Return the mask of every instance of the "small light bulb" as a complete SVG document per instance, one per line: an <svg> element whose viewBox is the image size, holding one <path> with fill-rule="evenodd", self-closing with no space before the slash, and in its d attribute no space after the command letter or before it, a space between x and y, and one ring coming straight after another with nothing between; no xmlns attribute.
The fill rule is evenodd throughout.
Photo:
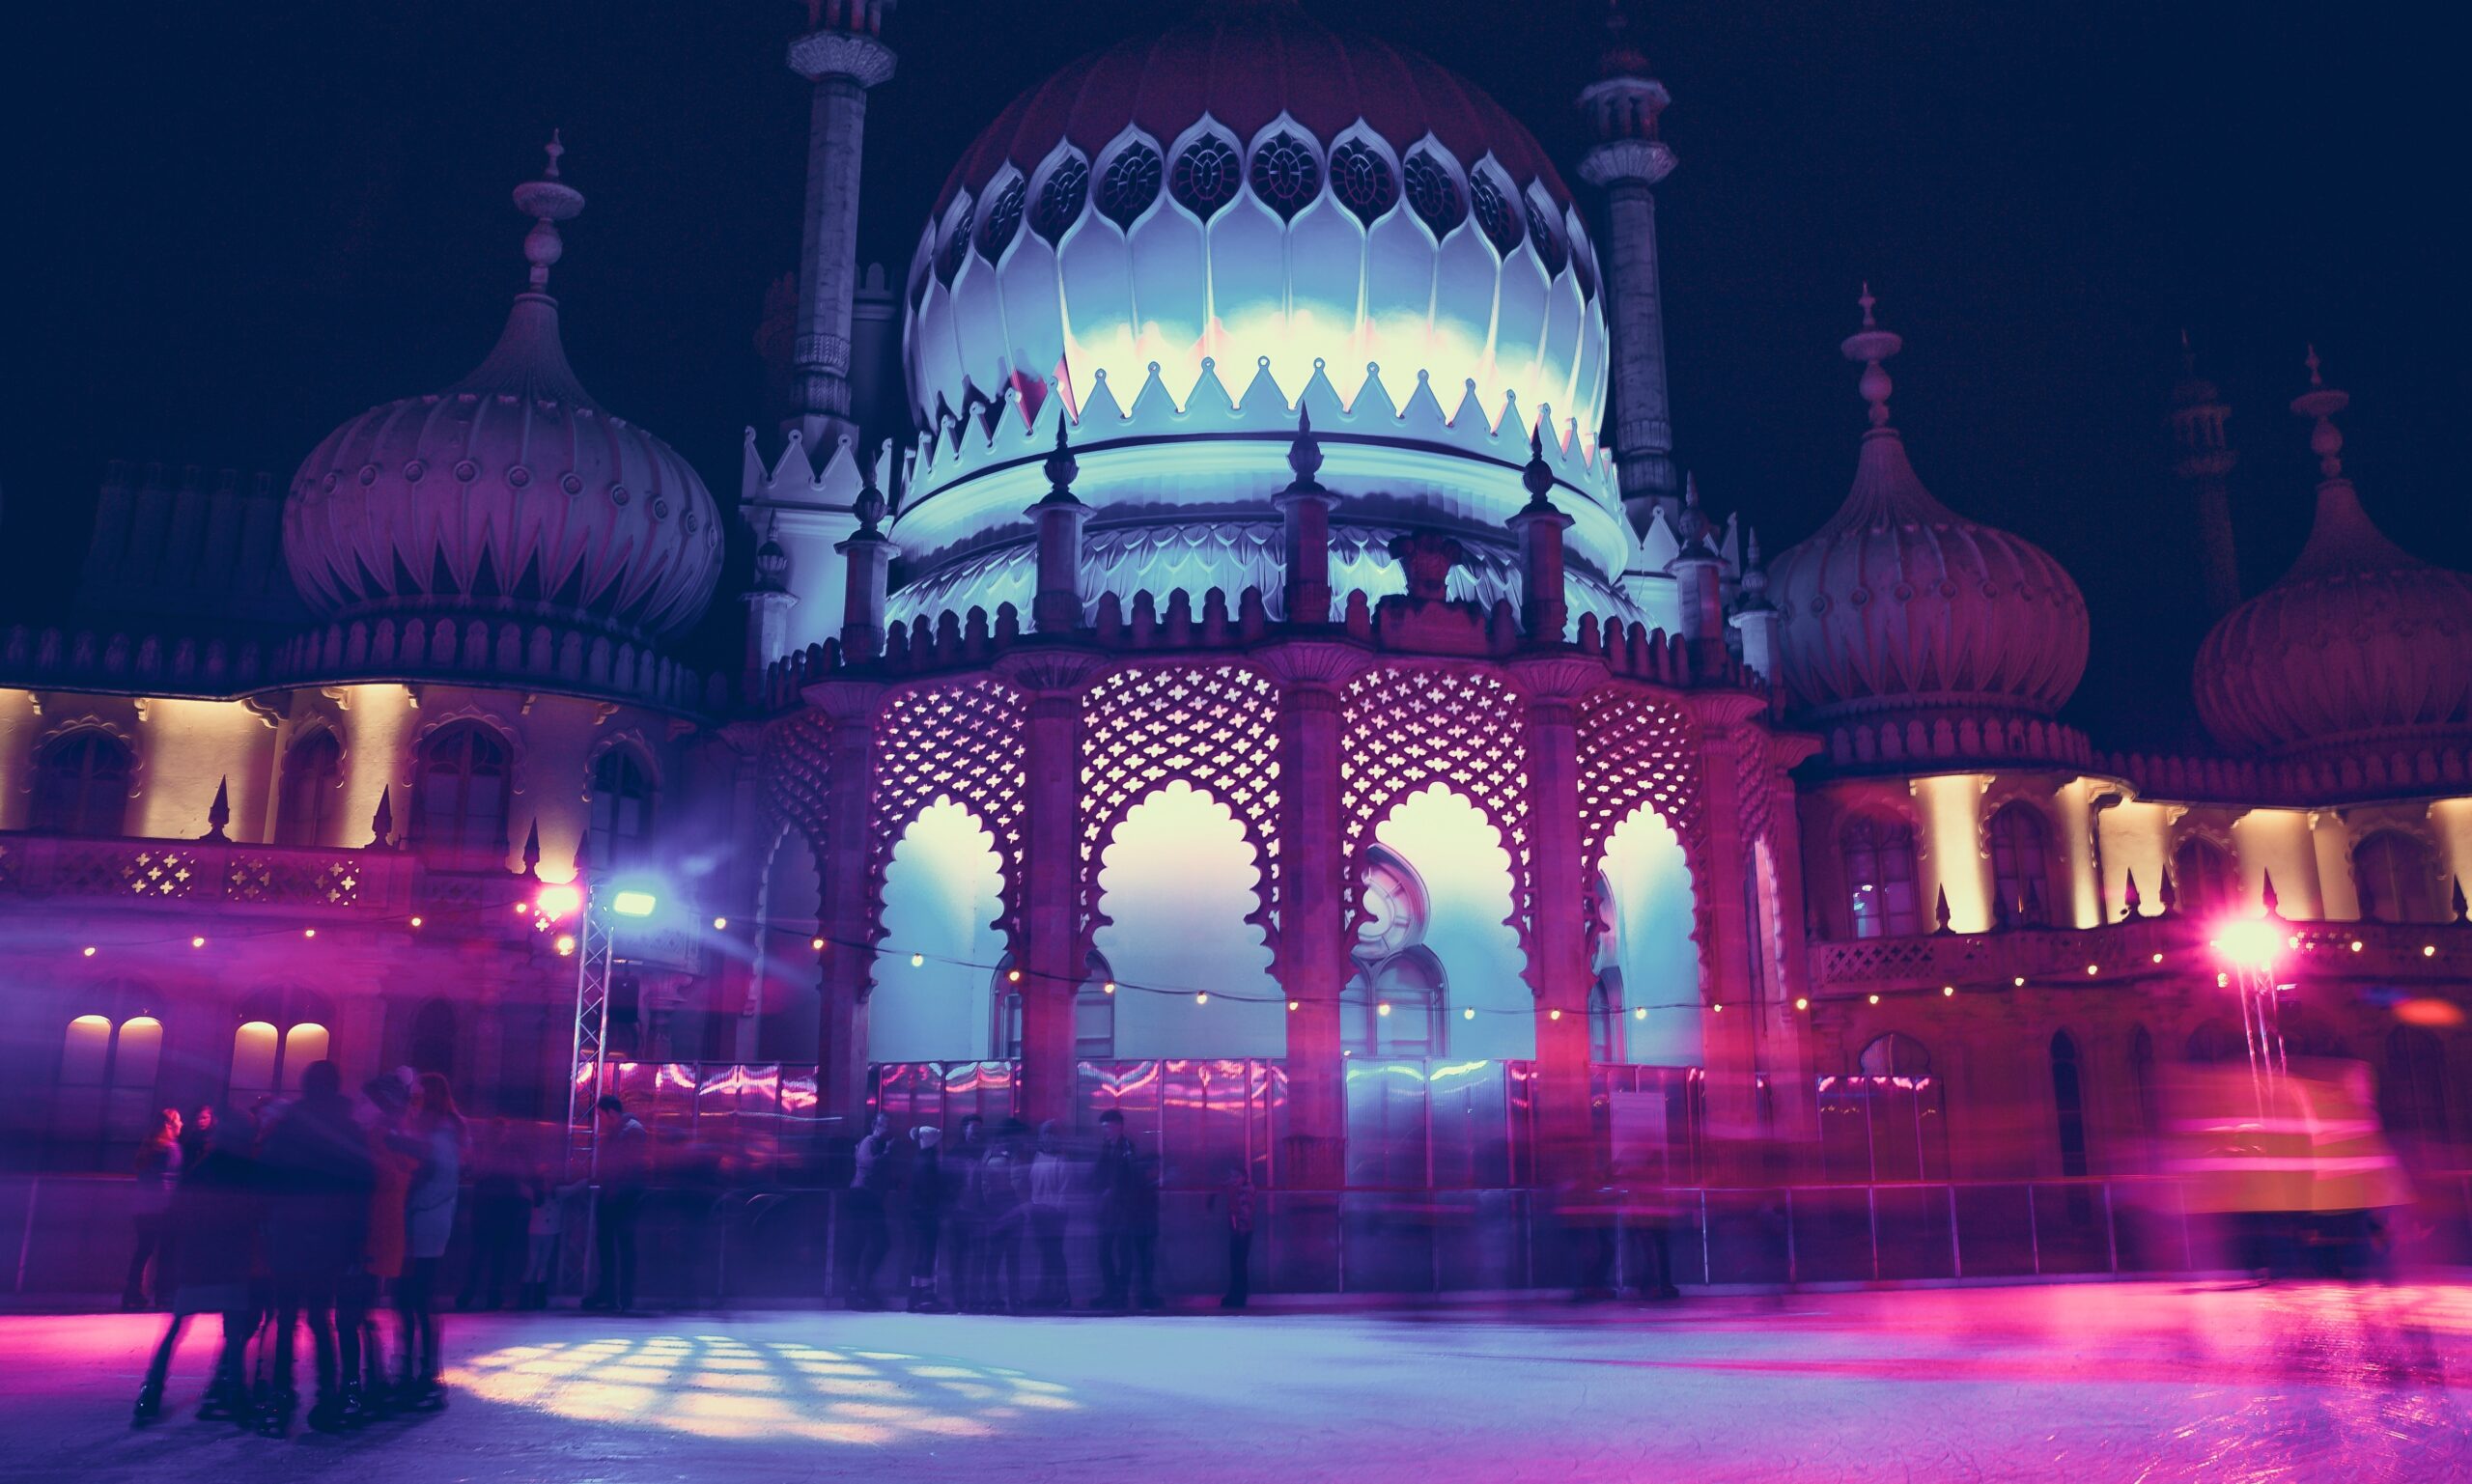
<svg viewBox="0 0 2472 1484"><path fill-rule="evenodd" d="M2155 964L2159 965L2163 963L2165 958L2164 954L2160 952L2155 952L2151 957L2151 961Z"/></svg>
<svg viewBox="0 0 2472 1484"><path fill-rule="evenodd" d="M519 901L512 905L515 911L519 916L534 910L533 903Z"/></svg>
<svg viewBox="0 0 2472 1484"><path fill-rule="evenodd" d="M2425 944L2422 951L2425 958L2433 958L2436 950L2434 944Z"/></svg>
<svg viewBox="0 0 2472 1484"><path fill-rule="evenodd" d="M1022 977L1021 971L1017 968L1007 971L1006 979L1008 983L1018 984Z"/></svg>
<svg viewBox="0 0 2472 1484"><path fill-rule="evenodd" d="M913 968L922 967L925 962L924 953L914 952L911 957L911 965Z"/></svg>
<svg viewBox="0 0 2472 1484"><path fill-rule="evenodd" d="M82 949L82 955L86 957L92 957L96 955L98 951L97 947L89 945Z"/></svg>
<svg viewBox="0 0 2472 1484"><path fill-rule="evenodd" d="M1194 996L1195 1005L1207 1005L1209 998L1208 992L1198 992Z"/></svg>
<svg viewBox="0 0 2472 1484"><path fill-rule="evenodd" d="M1647 1013L1645 1007L1640 1007L1635 1009L1633 1013L1635 1020L1645 1021Z"/></svg>
<svg viewBox="0 0 2472 1484"><path fill-rule="evenodd" d="M1287 1008L1291 1013L1296 1012L1301 1008L1301 1002L1297 1000L1292 999L1287 1002Z"/></svg>
<svg viewBox="0 0 2472 1484"><path fill-rule="evenodd" d="M715 916L712 923L714 931L726 931L728 927L728 919L724 916Z"/></svg>
<svg viewBox="0 0 2472 1484"><path fill-rule="evenodd" d="M1712 1009L1713 1013L1722 1013L1724 1006L1721 1002L1712 1004Z"/></svg>
<svg viewBox="0 0 2472 1484"><path fill-rule="evenodd" d="M571 935L561 934L554 939L553 947L559 956L572 956L576 950L577 940Z"/></svg>
<svg viewBox="0 0 2472 1484"><path fill-rule="evenodd" d="M202 936L192 937L191 945L193 949L202 949L206 944L206 938Z"/></svg>
<svg viewBox="0 0 2472 1484"><path fill-rule="evenodd" d="M1868 995L1868 1004L1875 1006L1880 1002L1880 996L1875 993Z"/></svg>
<svg viewBox="0 0 2472 1484"><path fill-rule="evenodd" d="M1388 1018L1391 1013L1392 1007L1390 1002L1380 1002L1377 1007L1377 1016Z"/></svg>
<svg viewBox="0 0 2472 1484"><path fill-rule="evenodd" d="M1117 984L1111 980L1104 983L1102 988L1104 994L1111 995L1117 992Z"/></svg>
<svg viewBox="0 0 2472 1484"><path fill-rule="evenodd" d="M1556 1008L1549 1011L1549 1020L1559 1022L1562 1017L1563 1012L1559 1008Z"/></svg>
<svg viewBox="0 0 2472 1484"><path fill-rule="evenodd" d="M1944 986L1942 992L1944 997L1952 997L1955 993L1953 986Z"/></svg>
<svg viewBox="0 0 2472 1484"><path fill-rule="evenodd" d="M1476 1017L1476 1012L1474 1007L1465 1007L1462 1012L1464 1020L1472 1021Z"/></svg>
<svg viewBox="0 0 2472 1484"><path fill-rule="evenodd" d="M1800 1011L1808 1011L1810 1002L1807 997L1799 997L1794 1001L1795 1010Z"/></svg>
<svg viewBox="0 0 2472 1484"><path fill-rule="evenodd" d="M2086 971L2089 976L2094 976L2098 971L2097 965L2090 964L2086 967Z"/></svg>
<svg viewBox="0 0 2472 1484"><path fill-rule="evenodd" d="M818 937L811 938L811 948L816 951L824 951L828 945L825 938Z"/></svg>
<svg viewBox="0 0 2472 1484"><path fill-rule="evenodd" d="M423 927L423 918L417 914L409 918L409 926L415 929Z"/></svg>
<svg viewBox="0 0 2472 1484"><path fill-rule="evenodd" d="M2362 952L2364 948L2364 944L2362 940L2356 938L2350 941L2350 951L2357 953Z"/></svg>
<svg viewBox="0 0 2472 1484"><path fill-rule="evenodd" d="M304 929L304 938L314 938L317 935L317 930L313 928Z"/></svg>
<svg viewBox="0 0 2472 1484"><path fill-rule="evenodd" d="M2026 985L2026 980L2024 976L2017 976L2012 979L2012 983L2014 987L2022 988Z"/></svg>

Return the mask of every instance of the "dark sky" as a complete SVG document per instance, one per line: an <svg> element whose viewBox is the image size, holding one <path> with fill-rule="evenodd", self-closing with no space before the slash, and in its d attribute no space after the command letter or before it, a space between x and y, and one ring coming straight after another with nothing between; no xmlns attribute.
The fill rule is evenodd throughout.
<svg viewBox="0 0 2472 1484"><path fill-rule="evenodd" d="M1637 35L1676 98L1665 130L1684 163L1659 192L1677 442L1714 506L1747 512L1775 548L1807 533L1842 496L1863 419L1852 369L1836 355L1864 275L1909 349L1896 366L1896 411L1925 481L1954 508L2032 536L2070 567L2093 608L2093 659L2071 714L2107 744L2185 742L2187 663L2205 626L2186 501L2168 476L2160 418L2183 324L2235 408L2235 516L2252 588L2281 573L2306 531L2312 471L2289 401L2309 337L2356 401L2346 452L2372 513L2411 550L2472 567L2456 422L2472 400L2460 237L2459 53L2408 7L1692 1L1635 7ZM289 470L334 423L373 403L440 387L479 360L522 272L509 187L536 170L548 127L566 129L568 178L592 198L556 273L573 360L602 402L676 443L725 502L735 493L741 428L766 414L751 337L767 282L794 266L807 103L779 56L801 13L792 3L119 4L13 7L0 61L6 153L0 337L11 390L0 401L0 608L36 614L65 598L107 457ZM1143 25L1156 7L1102 0L1056 7L910 0L891 22L901 73L871 99L863 249L899 271L947 164L1013 95L1069 58ZM1316 14L1420 48L1492 91L1569 166L1581 149L1572 102L1599 45L1587 0L1310 0Z"/></svg>

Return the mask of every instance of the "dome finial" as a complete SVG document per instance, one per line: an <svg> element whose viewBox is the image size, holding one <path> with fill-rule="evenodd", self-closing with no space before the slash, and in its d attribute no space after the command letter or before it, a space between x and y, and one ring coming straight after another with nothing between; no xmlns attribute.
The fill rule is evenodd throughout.
<svg viewBox="0 0 2472 1484"><path fill-rule="evenodd" d="M1857 386L1869 406L1869 422L1874 429L1887 429L1890 419L1888 400L1894 385L1882 364L1902 350L1901 337L1878 327L1874 315L1875 300L1866 280L1858 300L1863 312L1862 327L1840 344L1843 356L1865 367Z"/></svg>
<svg viewBox="0 0 2472 1484"><path fill-rule="evenodd" d="M2324 386L2319 358L2313 344L2309 346L2305 361L2309 371L2310 389L2290 404L2293 412L2312 421L2311 447L2318 458L2322 483L2344 479L2340 453L2344 440L2332 418L2348 406L2348 393Z"/></svg>
<svg viewBox="0 0 2472 1484"><path fill-rule="evenodd" d="M1299 399L1297 431L1287 454L1287 461L1294 477L1289 489L1299 491L1313 491L1321 490L1316 477L1323 462L1323 454L1310 427L1308 406Z"/></svg>
<svg viewBox="0 0 2472 1484"><path fill-rule="evenodd" d="M550 267L562 258L563 244L556 223L574 218L584 208L585 197L560 180L560 159L565 152L560 131L553 129L552 139L544 147L548 161L542 178L521 183L515 189L514 200L520 210L534 218L534 226L524 238L523 251L529 266L528 293L545 293Z"/></svg>
<svg viewBox="0 0 2472 1484"><path fill-rule="evenodd" d="M1524 467L1522 476L1523 486L1531 497L1526 509L1530 511L1552 511L1550 495L1556 479L1542 450L1542 422L1531 427L1531 457Z"/></svg>

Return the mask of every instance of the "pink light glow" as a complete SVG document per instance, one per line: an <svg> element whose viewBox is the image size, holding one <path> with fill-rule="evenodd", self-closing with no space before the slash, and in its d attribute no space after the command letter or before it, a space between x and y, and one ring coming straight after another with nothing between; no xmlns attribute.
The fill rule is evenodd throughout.
<svg viewBox="0 0 2472 1484"><path fill-rule="evenodd" d="M2282 945L2282 936L2274 925L2261 918L2243 918L2227 921L2219 929L2212 945L2233 966L2271 974Z"/></svg>
<svg viewBox="0 0 2472 1484"><path fill-rule="evenodd" d="M553 922L561 920L580 910L582 903L581 891L572 883L553 883L543 886L536 897L534 906L541 915Z"/></svg>

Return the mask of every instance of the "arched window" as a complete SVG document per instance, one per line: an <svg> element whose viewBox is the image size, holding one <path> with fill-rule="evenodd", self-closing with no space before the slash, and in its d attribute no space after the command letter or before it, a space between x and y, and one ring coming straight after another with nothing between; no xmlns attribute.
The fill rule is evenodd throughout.
<svg viewBox="0 0 2472 1484"><path fill-rule="evenodd" d="M2066 1031L2055 1032L2048 1048L2062 1175L2068 1178L2088 1174L2087 1148L2082 1087L2077 1047Z"/></svg>
<svg viewBox="0 0 2472 1484"><path fill-rule="evenodd" d="M327 843L334 813L341 805L341 744L334 733L322 727L292 744L284 760L274 841L280 845L309 847Z"/></svg>
<svg viewBox="0 0 2472 1484"><path fill-rule="evenodd" d="M2048 830L2043 816L2036 808L2019 800L2002 806L1990 820L1989 834L1995 892L1994 921L2025 926L2040 926L2048 923L2047 897L2049 882Z"/></svg>
<svg viewBox="0 0 2472 1484"><path fill-rule="evenodd" d="M595 764L591 783L591 811L585 845L586 861L595 868L606 869L639 862L651 828L654 788L649 770L632 748L619 744L603 753Z"/></svg>
<svg viewBox="0 0 2472 1484"><path fill-rule="evenodd" d="M2447 920L2432 854L2422 840L2401 830L2385 829L2372 833L2356 846L2351 858L2362 918L2403 923L2432 923Z"/></svg>
<svg viewBox="0 0 2472 1484"><path fill-rule="evenodd" d="M1116 987L1106 958L1093 950L1086 958L1084 982L1076 990L1073 1010L1074 1053L1078 1061L1113 1060ZM1024 1055L1024 999L1021 984L1010 978L1014 961L1010 953L1000 959L995 973L994 999L997 1021L994 1050L999 1059L1018 1059Z"/></svg>
<svg viewBox="0 0 2472 1484"><path fill-rule="evenodd" d="M1355 970L1341 997L1341 1037L1346 1050L1361 1056L1401 1058L1444 1055L1446 979L1440 961L1422 943L1429 923L1430 900L1421 879L1403 857L1378 845L1368 852L1361 885L1361 914L1352 957Z"/></svg>
<svg viewBox="0 0 2472 1484"><path fill-rule="evenodd" d="M415 843L448 863L471 870L505 863L511 771L506 744L493 730L469 721L445 728L426 739L420 747L413 792Z"/></svg>
<svg viewBox="0 0 2472 1484"><path fill-rule="evenodd" d="M1931 1073L1931 1058L1923 1044L1901 1033L1892 1032L1876 1037L1861 1050L1855 1076L1821 1078L1818 1086L1824 1167L1831 1180L1850 1182L1934 1180L1947 1178L1947 1149L1941 1085Z"/></svg>
<svg viewBox="0 0 2472 1484"><path fill-rule="evenodd" d="M2162 1132L2155 1066L2155 1050L2152 1035L2147 1027L2140 1025L2134 1029L2129 1050L2129 1063L2141 1132L2150 1140Z"/></svg>
<svg viewBox="0 0 2472 1484"><path fill-rule="evenodd" d="M2424 1026L2397 1025L2385 1039L2385 1067L2380 1091L2381 1113L2389 1133L2420 1143L2440 1145L2452 1138L2444 1091L2447 1079L2445 1048L2435 1033Z"/></svg>
<svg viewBox="0 0 2472 1484"><path fill-rule="evenodd" d="M1844 882L1855 937L1863 939L1918 935L1922 925L1913 827L1903 820L1859 817L1846 823L1840 837Z"/></svg>
<svg viewBox="0 0 2472 1484"><path fill-rule="evenodd" d="M2238 875L2229 852L2204 837L2190 836L2175 849L2172 868L2178 910L2206 916L2232 909L2239 899Z"/></svg>
<svg viewBox="0 0 2472 1484"><path fill-rule="evenodd" d="M113 837L122 834L135 762L128 744L107 732L89 727L76 729L50 740L39 753L29 826L36 831L85 837Z"/></svg>
<svg viewBox="0 0 2472 1484"><path fill-rule="evenodd" d="M1891 1032L1873 1039L1861 1052L1858 1063L1862 1074L1870 1077L1895 1077L1916 1078L1928 1077L1931 1071L1930 1056L1923 1044L1913 1038L1898 1032Z"/></svg>
<svg viewBox="0 0 2472 1484"><path fill-rule="evenodd" d="M232 1104L244 1109L261 1098L296 1092L302 1071L314 1061L329 1058L332 1052L330 1031L332 1006L320 995L295 991L264 993L247 998L241 1010L241 1022L235 1030L227 1086Z"/></svg>
<svg viewBox="0 0 2472 1484"><path fill-rule="evenodd" d="M454 1007L444 999L432 998L421 1005L412 1022L407 1061L417 1071L451 1075L454 1070L457 1030Z"/></svg>
<svg viewBox="0 0 2472 1484"><path fill-rule="evenodd" d="M127 1157L151 1134L159 1111L154 1092L162 1046L162 1024L153 1016L133 1015L115 1021L109 1014L90 1013L72 1018L66 1028L51 1109L53 1145L49 1162L58 1168L125 1168Z"/></svg>

